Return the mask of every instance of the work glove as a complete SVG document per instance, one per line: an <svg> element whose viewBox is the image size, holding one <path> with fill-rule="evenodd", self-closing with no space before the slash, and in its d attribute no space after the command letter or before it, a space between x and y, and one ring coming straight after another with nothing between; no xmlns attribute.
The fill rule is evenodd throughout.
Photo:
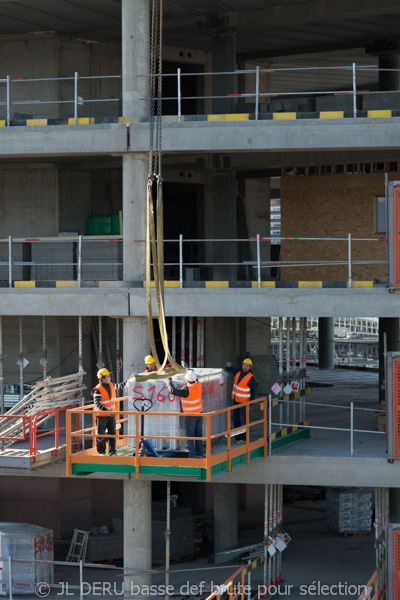
<svg viewBox="0 0 400 600"><path fill-rule="evenodd" d="M232 363L228 361L226 364L226 367L229 368L232 366Z"/></svg>
<svg viewBox="0 0 400 600"><path fill-rule="evenodd" d="M167 384L172 385L172 377L168 377L166 381L167 381Z"/></svg>

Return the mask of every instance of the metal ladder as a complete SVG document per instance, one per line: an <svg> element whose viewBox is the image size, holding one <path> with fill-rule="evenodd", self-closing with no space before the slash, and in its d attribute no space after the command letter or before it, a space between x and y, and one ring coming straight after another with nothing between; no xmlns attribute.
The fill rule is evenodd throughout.
<svg viewBox="0 0 400 600"><path fill-rule="evenodd" d="M87 551L88 539L90 532L84 531L75 528L71 543L66 560L68 562L76 562L85 561L86 553Z"/></svg>

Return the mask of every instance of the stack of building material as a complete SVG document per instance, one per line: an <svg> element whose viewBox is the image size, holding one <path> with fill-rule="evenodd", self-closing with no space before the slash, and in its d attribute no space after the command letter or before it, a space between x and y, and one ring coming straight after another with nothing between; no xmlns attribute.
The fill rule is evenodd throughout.
<svg viewBox="0 0 400 600"><path fill-rule="evenodd" d="M85 374L82 370L81 372L63 377L55 378L50 377L42 382L38 382L35 388L25 396L0 418L0 452L19 440L5 438L18 438L22 439L24 431L28 433L27 419L17 418L10 418L11 415L37 417L35 416L40 415L37 420L37 427L41 426L45 421L55 414L41 414L56 409L71 406L79 406L83 404L82 392L86 389L82 382L82 378Z"/></svg>
<svg viewBox="0 0 400 600"><path fill-rule="evenodd" d="M327 492L326 498L327 502L326 507L327 523L329 528L340 533L350 533L368 531L371 529L372 507L371 493L355 488L330 488Z"/></svg>
<svg viewBox="0 0 400 600"><path fill-rule="evenodd" d="M139 409L146 410L141 400L150 399L152 404L148 416L144 416L144 432L154 448L158 450L166 449L171 450L176 450L180 448L180 440L154 439L151 435L177 437L181 436L181 407L180 398L168 393L164 379L148 379L147 381L137 382L132 378L128 380L127 391L128 398L127 405L124 410L134 411ZM194 368L202 387L203 411L207 412L218 411L228 406L228 397L227 380L222 369ZM227 429L227 415L223 413L212 416L211 422L211 434L215 435ZM128 416L128 435L135 436L135 418L132 414ZM179 373L172 377L175 386L186 385L186 381L183 374ZM203 436L206 436L206 423L203 419ZM176 416L165 416L160 413L176 413ZM134 440L130 439L129 445L134 445Z"/></svg>

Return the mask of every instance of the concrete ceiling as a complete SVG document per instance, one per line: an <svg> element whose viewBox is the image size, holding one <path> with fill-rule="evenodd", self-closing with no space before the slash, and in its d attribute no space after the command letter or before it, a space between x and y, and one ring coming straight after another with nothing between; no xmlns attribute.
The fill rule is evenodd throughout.
<svg viewBox="0 0 400 600"><path fill-rule="evenodd" d="M217 31L235 30L237 37L237 52L239 58L260 60L267 57L359 47L374 40L385 39L397 36L400 24L400 3L396 0L165 0L165 44L203 49L210 49L212 34ZM0 0L0 33L8 34L50 30L102 38L119 36L121 25L121 0Z"/></svg>

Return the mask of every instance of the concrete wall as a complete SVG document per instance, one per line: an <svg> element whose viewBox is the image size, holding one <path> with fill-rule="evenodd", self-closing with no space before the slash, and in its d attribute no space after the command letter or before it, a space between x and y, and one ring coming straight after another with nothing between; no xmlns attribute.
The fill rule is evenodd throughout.
<svg viewBox="0 0 400 600"><path fill-rule="evenodd" d="M0 52L2 68L2 78L9 74L12 79L22 78L26 79L33 78L56 77L58 66L58 49L57 36L49 31L44 33L3 35L0 36ZM52 101L56 99L57 91L57 83L53 81L45 82L12 82L10 90L11 101L28 100ZM37 104L21 105L15 104L11 106L11 114L18 113L36 118L41 117L57 117L57 105L49 104ZM6 110L4 105L0 109L0 118L4 119ZM5 96L5 84L1 84L3 99Z"/></svg>
<svg viewBox="0 0 400 600"><path fill-rule="evenodd" d="M380 237L375 234L375 196L384 196L384 174L364 174L358 175L317 176L281 178L282 237L347 237L350 232L353 237L372 238ZM296 260L342 260L347 261L348 247L347 241L340 242L308 241L282 241L281 259L285 261ZM310 280L348 280L348 266L323 267L281 268L281 279L285 281ZM352 260L386 260L385 245L371 242L353 242L352 247ZM384 279L387 270L384 265L353 265L352 274L354 280L369 280L377 278ZM395 179L397 174L392 174Z"/></svg>
<svg viewBox="0 0 400 600"><path fill-rule="evenodd" d="M53 164L47 163L37 167L33 165L0 165L0 237L26 237L53 236L58 234L59 217L58 212L58 173Z"/></svg>
<svg viewBox="0 0 400 600"><path fill-rule="evenodd" d="M121 75L121 41L92 42L89 40L76 40L73 36L51 32L5 35L0 35L0 52L3 76L9 74L12 79L26 79L66 77L73 77L76 70L80 76L109 75ZM74 95L74 79L70 81L20 82L11 82L11 100L49 101L60 100L69 103L61 104L44 104L34 103L26 105L13 104L11 108L12 116L40 118L74 117L73 103ZM121 79L105 79L99 81L85 80L79 81L78 94L85 100L102 98L111 99L121 99ZM119 115L121 103L116 100L102 103L89 103L79 106L79 116ZM5 107L0 107L0 119L4 119L6 112ZM5 84L0 84L4 89L5 97Z"/></svg>
<svg viewBox="0 0 400 600"><path fill-rule="evenodd" d="M9 476L1 478L0 487L0 513L2 521L11 522L25 522L53 529L55 539L71 537L75 528L89 530L91 526L107 525L112 526L112 516L122 517L122 481L96 481L69 479L26 477L13 477Z"/></svg>
<svg viewBox="0 0 400 600"><path fill-rule="evenodd" d="M60 209L60 231L75 231L83 235L86 233L86 218L89 216L91 208L90 203L91 179L91 172L78 169L74 166L63 165L59 167L59 187Z"/></svg>
<svg viewBox="0 0 400 600"><path fill-rule="evenodd" d="M270 354L271 348L271 319L268 317L261 317L259 318L246 318L246 351L251 355L261 355Z"/></svg>

